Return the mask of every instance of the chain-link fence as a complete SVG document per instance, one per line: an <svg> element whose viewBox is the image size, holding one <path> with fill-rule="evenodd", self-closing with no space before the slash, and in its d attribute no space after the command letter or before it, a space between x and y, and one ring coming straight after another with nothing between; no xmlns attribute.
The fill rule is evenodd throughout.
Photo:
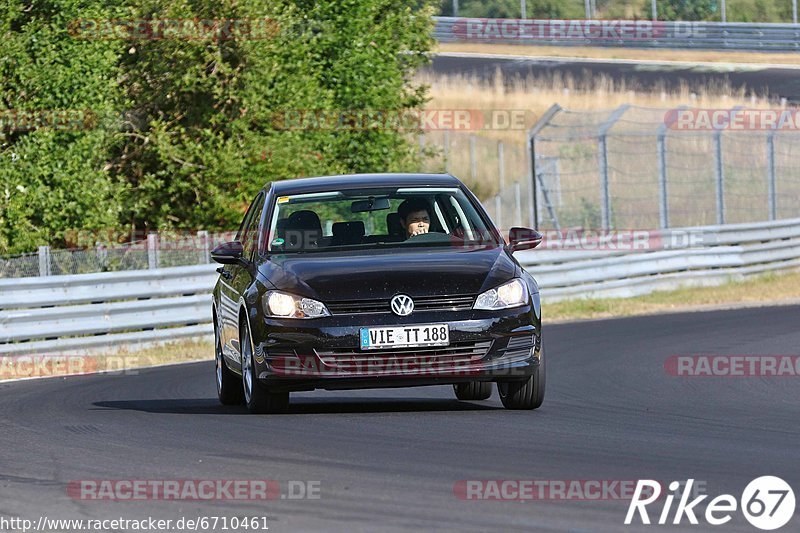
<svg viewBox="0 0 800 533"><path fill-rule="evenodd" d="M503 229L519 224L548 229L577 228L603 229L662 228L753 222L800 217L800 166L793 161L800 153L800 111L793 109L742 109L648 108L625 105L613 110L591 111L570 111L554 105L529 132L530 144L499 140L479 134L445 131L429 133L420 137L420 150L432 149L436 156L429 159L424 170L450 172L465 181L479 197L497 225ZM532 189L531 154L535 158L536 181Z"/></svg>
<svg viewBox="0 0 800 533"><path fill-rule="evenodd" d="M791 122L796 113L792 110L744 110L660 109L625 106L609 111L569 111L556 106L545 114L531 133L536 164L537 214L539 225L544 227L639 228L661 228L763 221L800 217L800 168L793 160L800 152L800 130Z"/></svg>
<svg viewBox="0 0 800 533"><path fill-rule="evenodd" d="M52 249L47 246L41 246L36 253L0 257L0 278L13 278L39 276L64 275L114 271L140 270L211 263L210 250L219 244L234 239L235 232L211 233L204 231L194 233L176 232L153 233L148 235L146 239L136 240L122 244L110 244L99 243L92 247L76 249Z"/></svg>
<svg viewBox="0 0 800 533"><path fill-rule="evenodd" d="M503 230L515 226L533 226L534 216L534 205L530 174L529 152L523 142L511 142L475 134L444 130L425 134L419 138L420 150L432 153L433 157L428 158L422 170L428 172L448 172L465 182L481 201L495 224Z"/></svg>

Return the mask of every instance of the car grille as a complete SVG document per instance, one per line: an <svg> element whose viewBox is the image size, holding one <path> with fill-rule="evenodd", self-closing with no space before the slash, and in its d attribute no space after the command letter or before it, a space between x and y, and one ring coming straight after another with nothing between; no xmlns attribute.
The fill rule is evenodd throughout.
<svg viewBox="0 0 800 533"><path fill-rule="evenodd" d="M354 300L348 301L326 302L327 309L334 315L343 315L391 313L390 299L371 299L369 300ZM414 305L414 311L451 311L468 310L472 308L475 296L426 296L424 297L413 297Z"/></svg>
<svg viewBox="0 0 800 533"><path fill-rule="evenodd" d="M510 338L504 352L503 356L508 356L525 355L529 354L534 345L535 340L533 335L524 335Z"/></svg>
<svg viewBox="0 0 800 533"><path fill-rule="evenodd" d="M466 365L478 362L485 357L491 345L492 341L454 343L447 347L411 348L370 352L363 352L351 349L339 349L322 351L318 350L317 355L325 366L345 371L370 371L367 373L380 373L394 371L446 370L455 366Z"/></svg>

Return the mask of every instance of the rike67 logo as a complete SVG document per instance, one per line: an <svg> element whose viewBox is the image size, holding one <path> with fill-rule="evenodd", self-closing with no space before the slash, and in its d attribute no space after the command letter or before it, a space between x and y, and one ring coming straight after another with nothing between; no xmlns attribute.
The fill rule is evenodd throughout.
<svg viewBox="0 0 800 533"><path fill-rule="evenodd" d="M790 485L780 478L772 476L762 476L751 481L744 490L739 501L731 494L722 494L710 500L705 507L705 511L702 515L697 508L709 495L701 495L689 501L695 479L688 479L682 492L677 493L684 484L677 481L671 482L668 487L672 494L667 494L656 524L663 525L670 523L678 526L685 517L691 525L698 525L698 513L708 524L716 526L728 523L739 508L748 522L755 527L762 530L775 530L787 524L794 514L796 502L794 493ZM632 524L637 513L642 524L650 525L651 521L647 507L660 499L662 491L661 483L653 480L639 480L625 519L626 526ZM672 505L677 496L679 501L672 514ZM673 521L669 521L671 513Z"/></svg>

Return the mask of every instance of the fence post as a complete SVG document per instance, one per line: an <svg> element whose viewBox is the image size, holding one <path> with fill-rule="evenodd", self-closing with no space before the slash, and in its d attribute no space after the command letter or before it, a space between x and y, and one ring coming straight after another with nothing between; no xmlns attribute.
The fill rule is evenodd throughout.
<svg viewBox="0 0 800 533"><path fill-rule="evenodd" d="M620 117L625 113L630 106L625 103L610 114L609 118L600 127L598 133L599 138L598 143L601 189L600 193L601 205L601 221L602 229L607 230L611 229L611 203L609 181L607 144L607 135L609 131Z"/></svg>
<svg viewBox="0 0 800 533"><path fill-rule="evenodd" d="M211 262L210 253L210 248L209 235L208 231L204 230L197 231L197 240L200 245L200 257L199 255L200 264L207 264Z"/></svg>
<svg viewBox="0 0 800 533"><path fill-rule="evenodd" d="M50 246L39 246L38 249L39 273L40 276L51 276L51 263Z"/></svg>
<svg viewBox="0 0 800 533"><path fill-rule="evenodd" d="M477 172L476 149L476 137L472 134L469 139L470 166L470 172L472 183L475 183L477 180Z"/></svg>
<svg viewBox="0 0 800 533"><path fill-rule="evenodd" d="M660 213L660 225L661 229L665 229L669 228L668 196L666 168L666 156L665 135L662 124L659 128L659 132L657 140L658 163L659 185Z"/></svg>
<svg viewBox="0 0 800 533"><path fill-rule="evenodd" d="M158 251L158 233L152 232L147 235L148 269L154 269L158 268L159 262Z"/></svg>
<svg viewBox="0 0 800 533"><path fill-rule="evenodd" d="M445 129L444 132L444 168L446 173L449 173L449 151L450 139L449 130Z"/></svg>
<svg viewBox="0 0 800 533"><path fill-rule="evenodd" d="M515 219L517 226L522 226L521 201L521 186L518 180L514 182L515 194Z"/></svg>
<svg viewBox="0 0 800 533"><path fill-rule="evenodd" d="M499 194L495 196L495 205L496 223L498 228L502 231L504 231L504 228L502 218L502 201Z"/></svg>
<svg viewBox="0 0 800 533"><path fill-rule="evenodd" d="M499 187L500 192L502 195L505 185L505 177L504 154L504 145L502 141L498 141L498 165Z"/></svg>
<svg viewBox="0 0 800 533"><path fill-rule="evenodd" d="M724 177L722 161L721 130L718 130L714 135L714 157L715 169L716 191L717 219L717 224L721 225L725 223L724 189Z"/></svg>
<svg viewBox="0 0 800 533"><path fill-rule="evenodd" d="M768 202L769 220L777 220L776 186L775 157L775 149L774 140L775 130L770 130L767 134L767 152L768 174Z"/></svg>
<svg viewBox="0 0 800 533"><path fill-rule="evenodd" d="M610 222L611 218L610 211L610 198L607 151L607 138L605 134L600 134L598 148L600 168L600 179L601 223L602 229L606 230L610 229Z"/></svg>
<svg viewBox="0 0 800 533"><path fill-rule="evenodd" d="M538 134L562 108L557 104L553 104L541 117L528 133L528 154L530 158L529 165L529 178L530 182L529 193L530 219L530 226L535 229L539 229L538 218L537 181L538 175L535 141Z"/></svg>

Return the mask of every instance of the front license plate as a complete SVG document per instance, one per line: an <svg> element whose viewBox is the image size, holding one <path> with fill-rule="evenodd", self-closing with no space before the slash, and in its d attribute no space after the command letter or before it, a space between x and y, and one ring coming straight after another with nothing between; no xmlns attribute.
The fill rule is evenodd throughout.
<svg viewBox="0 0 800 533"><path fill-rule="evenodd" d="M429 324L427 325L415 325L388 327L360 328L360 345L362 349L371 349L432 346L449 346L449 326L445 324Z"/></svg>

